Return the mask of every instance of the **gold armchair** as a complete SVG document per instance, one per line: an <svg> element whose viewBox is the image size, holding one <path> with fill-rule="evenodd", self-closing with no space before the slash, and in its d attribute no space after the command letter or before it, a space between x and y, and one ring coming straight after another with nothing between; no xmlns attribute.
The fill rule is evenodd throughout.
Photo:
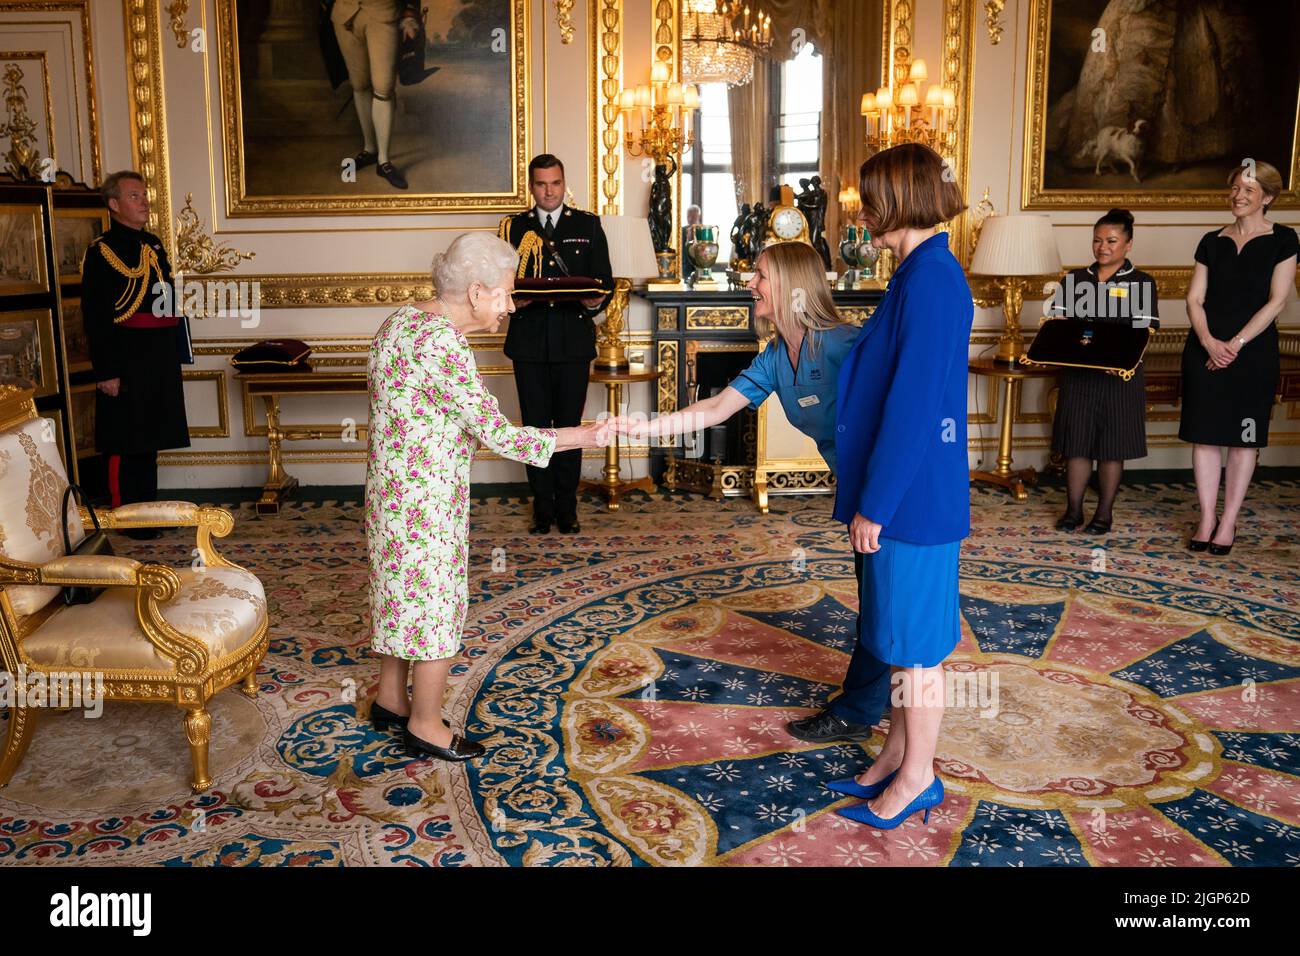
<svg viewBox="0 0 1300 956"><path fill-rule="evenodd" d="M213 536L223 537L233 529L232 515L221 509L177 501L131 504L97 515L103 528L195 527L197 558L191 567L177 569L118 556L67 556L59 521L66 521L71 541L76 544L92 526L86 509L59 514L67 479L50 423L38 417L30 392L0 384L0 669L51 685L73 681L102 688L103 700L166 702L181 708L193 766L192 787L196 793L212 787L207 758L212 721L206 703L218 691L238 682L247 696L256 697L256 672L268 644L266 602L261 582L251 573L224 559L213 547ZM30 742L37 711L17 697L10 709L5 747L0 758L0 788L10 781ZM62 585L90 585L106 589L88 604L65 606L59 596Z"/></svg>

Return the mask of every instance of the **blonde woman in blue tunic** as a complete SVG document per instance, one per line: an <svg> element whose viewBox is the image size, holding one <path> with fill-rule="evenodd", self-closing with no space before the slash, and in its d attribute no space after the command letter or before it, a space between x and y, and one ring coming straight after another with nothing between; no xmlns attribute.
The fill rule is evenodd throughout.
<svg viewBox="0 0 1300 956"><path fill-rule="evenodd" d="M515 306L511 298L518 255L510 245L487 233L467 233L454 240L432 263L436 299L400 308L383 323L373 340L369 355L370 431L365 508L369 552L372 647L381 660L379 689L370 714L376 727L403 729L409 754L460 762L484 754L482 745L453 732L440 715L451 660L459 653L468 600L467 588L470 470L477 443L506 458L541 466L557 451L605 445L611 421L560 429L516 427L502 414L477 369L467 334L494 331ZM412 678L412 697L407 699L408 678Z"/></svg>

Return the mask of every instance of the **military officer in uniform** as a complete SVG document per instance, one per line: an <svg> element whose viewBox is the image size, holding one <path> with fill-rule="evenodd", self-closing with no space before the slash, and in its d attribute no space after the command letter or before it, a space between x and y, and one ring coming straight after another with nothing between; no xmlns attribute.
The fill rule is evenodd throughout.
<svg viewBox="0 0 1300 956"><path fill-rule="evenodd" d="M524 426L569 427L580 425L588 388L590 362L596 357L594 316L602 311L610 295L606 293L580 300L556 301L518 299L517 311L511 316L503 351L512 361ZM597 215L565 206L565 171L559 158L543 153L529 163L529 183L535 205L530 211L502 218L498 234L530 259L521 263L522 275L537 275L539 262L541 277L587 277L597 279L601 289L612 291L613 285L606 238ZM575 513L582 451L578 450L554 454L546 468L526 467L533 500L533 522L529 533L546 534L554 522L561 533L572 534L581 530Z"/></svg>
<svg viewBox="0 0 1300 956"><path fill-rule="evenodd" d="M112 215L110 228L90 244L82 264L82 311L96 383L96 448L106 456L111 506L157 499L157 452L162 449L190 446L181 375L182 352L179 303L170 291L173 276L161 239L143 229L149 218L149 203L144 182L135 171L110 174L100 189ZM157 529L143 529L132 536L156 537Z"/></svg>

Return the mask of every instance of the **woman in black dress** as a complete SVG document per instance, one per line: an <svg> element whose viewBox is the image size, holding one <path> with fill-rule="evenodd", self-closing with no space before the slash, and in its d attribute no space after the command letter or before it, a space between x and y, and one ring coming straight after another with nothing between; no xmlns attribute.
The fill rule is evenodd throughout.
<svg viewBox="0 0 1300 956"><path fill-rule="evenodd" d="M1246 495L1260 449L1267 446L1269 422L1279 377L1279 338L1275 321L1293 293L1300 242L1294 229L1266 220L1267 209L1284 188L1278 169L1260 160L1235 168L1229 178L1230 204L1235 223L1204 235L1195 253L1196 263L1186 302L1191 326L1182 356L1183 397L1179 439L1193 444L1193 463L1201 517L1188 548L1226 556L1234 542L1239 509ZM1216 519L1222 447L1228 448L1223 510Z"/></svg>
<svg viewBox="0 0 1300 956"><path fill-rule="evenodd" d="M1099 370L1064 368L1060 375L1060 390L1053 428L1052 451L1067 458L1067 509L1056 525L1057 530L1074 531L1083 522L1083 500L1093 461L1097 461L1098 501L1096 512L1084 531L1102 535L1111 529L1113 504L1126 460L1146 456L1145 395L1141 365L1129 381ZM1156 283L1148 274L1134 268L1127 257L1132 247L1134 217L1125 209L1112 209L1095 223L1092 245L1094 264L1071 271L1062 282L1061 294L1053 297L1052 313L1069 318L1159 327Z"/></svg>

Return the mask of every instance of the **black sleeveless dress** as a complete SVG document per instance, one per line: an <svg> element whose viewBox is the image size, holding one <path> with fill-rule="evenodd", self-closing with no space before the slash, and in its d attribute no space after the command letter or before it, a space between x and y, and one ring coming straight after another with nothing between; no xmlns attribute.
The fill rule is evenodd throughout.
<svg viewBox="0 0 1300 956"><path fill-rule="evenodd" d="M1209 357L1193 330L1189 331L1182 356L1183 399L1179 438L1188 443L1232 447L1267 447L1268 429L1279 378L1279 334L1275 321L1241 349L1236 359L1227 368L1210 370L1206 366ZM1234 240L1215 231L1206 234L1199 243L1194 259L1208 268L1208 285L1204 305L1209 333L1218 340L1231 341L1268 300L1275 265L1300 254L1300 239L1293 228L1275 223L1272 231L1249 240L1239 254Z"/></svg>

